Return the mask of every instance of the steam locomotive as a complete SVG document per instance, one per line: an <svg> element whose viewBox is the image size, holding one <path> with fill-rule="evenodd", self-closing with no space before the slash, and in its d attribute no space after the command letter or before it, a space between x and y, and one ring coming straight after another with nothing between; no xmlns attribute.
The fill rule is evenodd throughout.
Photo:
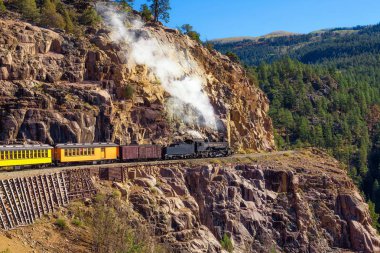
<svg viewBox="0 0 380 253"><path fill-rule="evenodd" d="M96 164L118 162L130 162L181 159L216 157L224 157L232 154L231 150L227 142L209 142L202 140L186 140L188 141L175 143L165 147L158 145L119 145L112 143L96 143L58 144L54 147L46 144L36 145L6 145L0 146L0 167L11 167L17 169L27 167L60 166L65 165Z"/></svg>

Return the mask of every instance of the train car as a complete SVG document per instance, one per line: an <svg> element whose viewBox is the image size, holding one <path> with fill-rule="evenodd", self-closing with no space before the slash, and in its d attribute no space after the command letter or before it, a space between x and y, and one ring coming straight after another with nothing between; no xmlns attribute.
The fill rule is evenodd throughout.
<svg viewBox="0 0 380 253"><path fill-rule="evenodd" d="M196 148L195 143L185 142L184 143L180 143L172 144L169 146L164 148L163 152L164 154L164 159L186 158L196 157Z"/></svg>
<svg viewBox="0 0 380 253"><path fill-rule="evenodd" d="M53 157L53 147L48 145L4 145L0 147L0 167L17 167L24 166L45 165L51 165Z"/></svg>
<svg viewBox="0 0 380 253"><path fill-rule="evenodd" d="M162 157L162 147L158 145L130 145L126 146L120 146L120 159L123 161L129 161L148 160L160 160Z"/></svg>
<svg viewBox="0 0 380 253"><path fill-rule="evenodd" d="M68 163L72 163L89 162L98 163L107 162L118 159L119 151L119 145L112 143L89 143L79 144L57 144L55 147L55 161L57 164Z"/></svg>

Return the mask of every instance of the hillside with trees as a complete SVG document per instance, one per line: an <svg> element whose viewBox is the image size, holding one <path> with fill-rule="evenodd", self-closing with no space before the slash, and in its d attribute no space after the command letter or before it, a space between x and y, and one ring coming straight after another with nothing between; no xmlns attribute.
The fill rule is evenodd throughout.
<svg viewBox="0 0 380 253"><path fill-rule="evenodd" d="M270 114L273 120L276 131L275 136L277 145L281 149L290 149L307 146L316 146L327 150L346 165L351 176L363 192L369 202L373 212L373 217L377 220L374 209L380 213L380 113L380 25L349 28L340 28L321 31L303 35L295 35L254 40L247 40L229 43L214 43L214 47L227 55L235 55L249 70L271 101Z"/></svg>

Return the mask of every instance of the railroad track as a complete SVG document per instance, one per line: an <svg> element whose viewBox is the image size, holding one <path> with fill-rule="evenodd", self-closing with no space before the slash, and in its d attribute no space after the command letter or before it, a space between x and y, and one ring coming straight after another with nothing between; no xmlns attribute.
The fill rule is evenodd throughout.
<svg viewBox="0 0 380 253"><path fill-rule="evenodd" d="M170 165L173 164L183 164L201 162L205 162L209 161L212 162L216 159L223 160L227 160L243 158L257 158L269 156L277 156L287 154L292 154L297 151L276 151L278 152L247 154L236 154L229 157L207 158L188 159L178 160L173 160L151 161L143 162L121 163L116 163L93 165L84 165L61 167L54 167L39 169L29 169L13 171L0 171L0 180L5 179L9 179L17 177L26 177L35 176L43 173L44 174L58 173L59 172L69 170L86 169L88 168L97 169L106 167L109 168L125 166L127 167L148 166Z"/></svg>

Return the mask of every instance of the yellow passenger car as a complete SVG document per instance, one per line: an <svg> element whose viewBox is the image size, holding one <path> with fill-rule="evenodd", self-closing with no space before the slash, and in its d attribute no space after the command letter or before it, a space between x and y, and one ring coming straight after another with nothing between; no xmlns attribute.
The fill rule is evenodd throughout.
<svg viewBox="0 0 380 253"><path fill-rule="evenodd" d="M55 158L56 162L61 163L91 162L115 160L118 158L119 148L118 144L110 143L96 143L90 144L84 143L86 144L57 144L55 148Z"/></svg>
<svg viewBox="0 0 380 253"><path fill-rule="evenodd" d="M11 167L26 166L46 164L52 164L52 151L53 147L46 145L5 145L0 147L0 167Z"/></svg>

